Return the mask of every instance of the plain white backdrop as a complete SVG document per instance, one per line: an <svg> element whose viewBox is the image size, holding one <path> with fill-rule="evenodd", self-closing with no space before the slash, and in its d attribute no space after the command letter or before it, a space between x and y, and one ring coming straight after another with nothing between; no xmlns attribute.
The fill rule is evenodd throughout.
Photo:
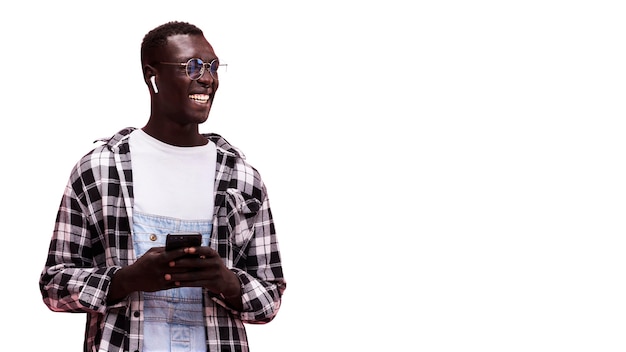
<svg viewBox="0 0 626 352"><path fill-rule="evenodd" d="M243 150L267 183L278 232L288 286L280 313L271 324L248 327L252 351L622 351L626 350L625 217L626 206L625 123L626 71L626 8L621 1L252 1L111 1L104 3L40 0L0 4L2 156L2 287L0 298L5 323L0 336L22 350L79 351L82 347L84 315L51 312L42 304L38 283L61 194L72 165L93 146L92 141L128 126L142 127L149 114L149 94L140 74L139 49L144 33L169 20L189 21L201 27L223 62L229 64L204 131L218 132Z"/></svg>

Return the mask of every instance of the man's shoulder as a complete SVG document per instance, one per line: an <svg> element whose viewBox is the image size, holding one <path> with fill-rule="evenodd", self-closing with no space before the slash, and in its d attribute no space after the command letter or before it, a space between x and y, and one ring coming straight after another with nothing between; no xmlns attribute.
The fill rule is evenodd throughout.
<svg viewBox="0 0 626 352"><path fill-rule="evenodd" d="M222 136L216 133L207 133L202 135L215 144L218 151L241 159L245 160L245 154L238 148L233 145Z"/></svg>
<svg viewBox="0 0 626 352"><path fill-rule="evenodd" d="M104 138L98 138L93 142L98 144L95 146L80 158L76 164L75 171L85 170L103 166L103 164L111 164L115 157L114 154L128 151L128 137L135 128L131 127L127 127L113 134L112 136Z"/></svg>
<svg viewBox="0 0 626 352"><path fill-rule="evenodd" d="M101 146L106 146L110 150L114 150L119 149L120 146L127 145L128 140L128 136L137 128L133 127L127 127L120 130L109 137L101 138L95 140L94 143L101 143ZM99 150L96 146L95 150Z"/></svg>
<svg viewBox="0 0 626 352"><path fill-rule="evenodd" d="M216 144L218 155L221 154L221 157L230 158L233 163L226 162L235 172L229 173L232 177L237 178L239 182L235 182L243 187L253 186L255 188L264 188L263 182L259 172L246 158L242 150L229 143L225 138L218 134L214 133L203 134L211 141Z"/></svg>

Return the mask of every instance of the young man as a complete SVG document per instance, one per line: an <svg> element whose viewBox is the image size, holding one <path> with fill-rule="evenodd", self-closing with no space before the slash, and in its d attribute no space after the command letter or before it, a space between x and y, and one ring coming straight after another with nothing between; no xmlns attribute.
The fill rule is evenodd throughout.
<svg viewBox="0 0 626 352"><path fill-rule="evenodd" d="M151 95L151 112L148 122L142 129L128 128L122 130L87 154L76 164L62 198L45 266L40 278L40 287L44 303L53 311L87 313L84 351L248 351L244 323L267 323L278 313L285 287L279 250L265 186L256 170L246 162L240 152L218 134L199 134L199 125L207 120L219 84L218 77L219 59L199 28L184 22L169 22L154 29L145 36L141 48L143 75ZM165 249L167 234L198 233L203 243L170 250Z"/></svg>

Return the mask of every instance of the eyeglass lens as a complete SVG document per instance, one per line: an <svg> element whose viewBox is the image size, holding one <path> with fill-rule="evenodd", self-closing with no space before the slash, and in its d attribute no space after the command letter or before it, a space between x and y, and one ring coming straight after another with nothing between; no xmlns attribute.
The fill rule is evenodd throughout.
<svg viewBox="0 0 626 352"><path fill-rule="evenodd" d="M201 59L197 58L191 58L187 63L186 70L188 75L192 80L196 80L202 77L206 65L209 70L210 74L215 74L219 67L219 63L217 60L213 60L210 64L205 64Z"/></svg>

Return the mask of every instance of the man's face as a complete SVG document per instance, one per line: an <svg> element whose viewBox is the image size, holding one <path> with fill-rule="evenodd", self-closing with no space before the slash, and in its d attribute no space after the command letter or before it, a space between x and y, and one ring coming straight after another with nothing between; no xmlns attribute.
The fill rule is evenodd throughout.
<svg viewBox="0 0 626 352"><path fill-rule="evenodd" d="M185 66L155 64L157 75L158 93L155 97L156 101L154 114L165 118L170 121L183 125L190 124L199 124L206 121L211 108L215 93L218 88L219 82L216 74L212 75L207 68L201 78L197 80L192 80L186 75ZM160 62L185 63L192 58L199 58L208 63L217 58L212 47L202 35L175 35L168 37L168 42L158 56Z"/></svg>

